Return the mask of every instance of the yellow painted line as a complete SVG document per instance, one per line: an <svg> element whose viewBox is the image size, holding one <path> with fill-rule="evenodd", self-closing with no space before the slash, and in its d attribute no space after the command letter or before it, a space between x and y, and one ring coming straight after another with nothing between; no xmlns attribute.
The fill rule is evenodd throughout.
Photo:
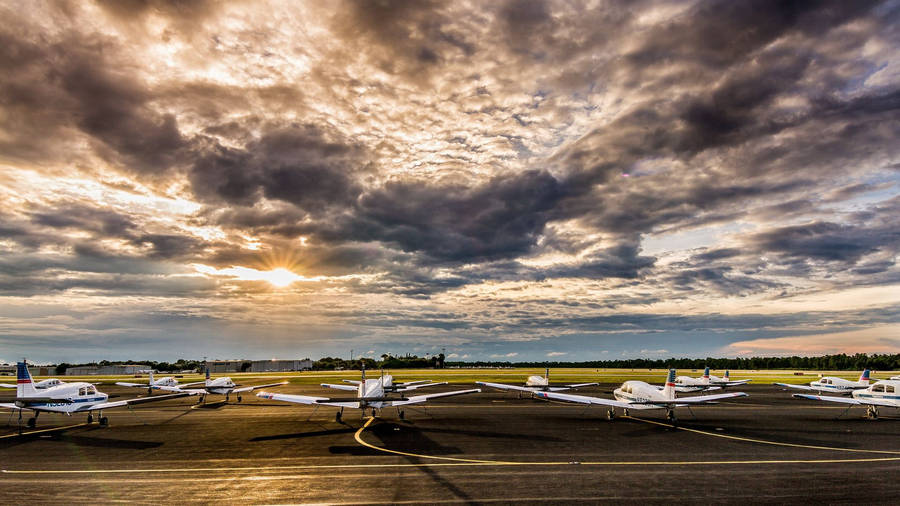
<svg viewBox="0 0 900 506"><path fill-rule="evenodd" d="M628 416L623 416L626 418L637 421L699 434L740 441L761 444L799 448L821 450L860 453L870 453L881 454L900 455L900 451L884 450L871 450L809 445L781 442L764 440L724 434L699 430L660 422Z"/></svg>
<svg viewBox="0 0 900 506"><path fill-rule="evenodd" d="M63 430L73 428L91 425L87 423L82 423L73 425L57 427L26 432L20 434L18 433L0 436L0 439L3 439L30 435Z"/></svg>
<svg viewBox="0 0 900 506"><path fill-rule="evenodd" d="M538 462L502 461L471 459L438 456L410 453L376 446L366 442L362 439L361 435L375 419L370 417L367 421L354 435L357 442L366 447L383 452L402 456L459 462L463 462L469 465L518 466L536 465L547 466L579 465L600 466L635 466L646 465L650 466L669 465L708 465L731 464L792 464L874 462L881 462L900 461L900 457L862 458L842 459L800 459L778 460L738 460L716 461L582 461L572 462L560 461ZM811 448L845 451L900 454L892 451L880 452L872 450L857 450L837 448L805 446ZM703 434L719 436L725 435L696 431ZM744 439L748 441L768 443L767 441ZM804 446L784 444L788 446ZM640 419L634 420L645 421Z"/></svg>

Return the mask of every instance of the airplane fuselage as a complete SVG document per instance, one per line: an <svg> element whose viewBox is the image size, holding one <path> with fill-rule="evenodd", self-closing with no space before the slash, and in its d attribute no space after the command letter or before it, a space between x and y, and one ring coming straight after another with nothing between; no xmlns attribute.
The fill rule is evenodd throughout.
<svg viewBox="0 0 900 506"><path fill-rule="evenodd" d="M845 393L860 389L863 385L859 383L836 377L823 377L818 380L810 382L810 387L825 392Z"/></svg>
<svg viewBox="0 0 900 506"><path fill-rule="evenodd" d="M865 404L867 401L876 400L882 403L890 404L896 407L900 408L900 381L894 380L880 380L871 385L867 388L854 390L851 395L855 399Z"/></svg>
<svg viewBox="0 0 900 506"><path fill-rule="evenodd" d="M673 399L667 399L661 390L643 381L630 380L625 382L613 392L615 398L621 402L645 404L658 402L662 404L672 403Z"/></svg>
<svg viewBox="0 0 900 506"><path fill-rule="evenodd" d="M97 391L93 384L82 382L74 382L72 383L63 383L59 385L42 389L37 397L42 399L49 398L48 402L27 403L27 407L40 411L67 413L83 411L96 404L108 402L108 395ZM18 401L15 403L25 407L26 403ZM59 400L54 403L54 399Z"/></svg>

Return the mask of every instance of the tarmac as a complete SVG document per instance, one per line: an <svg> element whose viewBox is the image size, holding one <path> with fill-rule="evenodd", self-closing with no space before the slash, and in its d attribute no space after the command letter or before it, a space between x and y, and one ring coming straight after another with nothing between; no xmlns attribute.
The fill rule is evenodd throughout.
<svg viewBox="0 0 900 506"><path fill-rule="evenodd" d="M678 409L678 422L673 426L665 420L665 410L643 411L607 420L606 409L520 398L514 393L492 391L437 400L423 408L406 407L403 421L394 408L384 409L375 418L347 409L340 424L334 420L337 409L270 402L245 394L241 404L210 395L203 405L189 398L105 411L110 427L84 423L86 415L41 414L36 428L18 433L17 413L2 412L0 424L0 489L17 502L95 502L174 503L215 501L261 503L531 503L628 502L632 503L863 502L895 503L900 494L900 412L884 408L878 420L866 420L863 407L842 414L844 407L798 399L771 384L740 387L751 396L711 406ZM140 390L102 385L101 391L130 397L142 394ZM583 394L611 397L612 384L578 390ZM318 387L286 386L277 391L325 395Z"/></svg>

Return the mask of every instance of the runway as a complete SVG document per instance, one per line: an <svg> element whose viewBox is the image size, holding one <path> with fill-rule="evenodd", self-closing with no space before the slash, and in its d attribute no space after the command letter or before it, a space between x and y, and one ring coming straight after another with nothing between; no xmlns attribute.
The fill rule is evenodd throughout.
<svg viewBox="0 0 900 506"><path fill-rule="evenodd" d="M0 487L21 501L169 503L173 502L246 501L254 503L392 503L593 502L696 502L700 499L719 503L845 501L893 502L900 493L896 472L900 467L900 413L884 409L879 420L866 420L860 407L835 420L844 408L799 400L773 386L755 385L741 389L751 396L707 408L679 409L677 427L666 423L663 411L645 411L607 421L606 410L517 398L515 394L492 392L438 400L424 410L406 407L406 420L400 420L393 408L372 419L346 409L342 424L334 421L335 410L269 402L247 395L242 404L222 403L211 395L206 405L196 406L192 398L106 411L111 427L84 424L84 417L42 414L34 434L17 435L15 415L0 435ZM317 387L289 386L282 391L322 395ZM609 396L610 384L581 390L588 395ZM103 386L105 392L134 396L135 390Z"/></svg>

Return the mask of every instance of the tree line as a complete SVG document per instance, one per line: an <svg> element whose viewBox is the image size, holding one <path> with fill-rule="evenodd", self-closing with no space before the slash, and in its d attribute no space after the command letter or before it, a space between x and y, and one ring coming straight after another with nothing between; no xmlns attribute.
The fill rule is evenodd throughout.
<svg viewBox="0 0 900 506"><path fill-rule="evenodd" d="M524 361L520 362L496 361L447 362L447 367L532 367L575 368L652 369L675 367L679 369L701 369L708 366L714 369L742 369L749 370L772 369L843 370L861 370L866 368L874 370L900 370L900 354L872 354L858 353L853 355L844 354L826 355L814 357L800 356L733 358L685 358L649 359L644 358L569 362Z"/></svg>
<svg viewBox="0 0 900 506"><path fill-rule="evenodd" d="M699 369L708 366L714 369L742 369L749 370L772 369L843 370L861 370L866 368L874 370L900 370L900 354L840 354L811 357L800 356L735 358L685 358L649 359L642 358L572 362L550 361L463 361L446 362L443 354L427 357L419 357L415 355L397 356L383 353L380 360L368 357L350 360L333 357L325 357L313 362L312 370L360 370L364 364L368 370L385 369L412 369L455 367L522 367L644 369L657 369L673 367L680 369ZM106 360L82 364L61 363L57 367L57 374L64 374L69 367L84 366L139 365L162 372L173 372L189 370L202 370L204 362L200 360L180 359L174 362L134 361L113 362Z"/></svg>

